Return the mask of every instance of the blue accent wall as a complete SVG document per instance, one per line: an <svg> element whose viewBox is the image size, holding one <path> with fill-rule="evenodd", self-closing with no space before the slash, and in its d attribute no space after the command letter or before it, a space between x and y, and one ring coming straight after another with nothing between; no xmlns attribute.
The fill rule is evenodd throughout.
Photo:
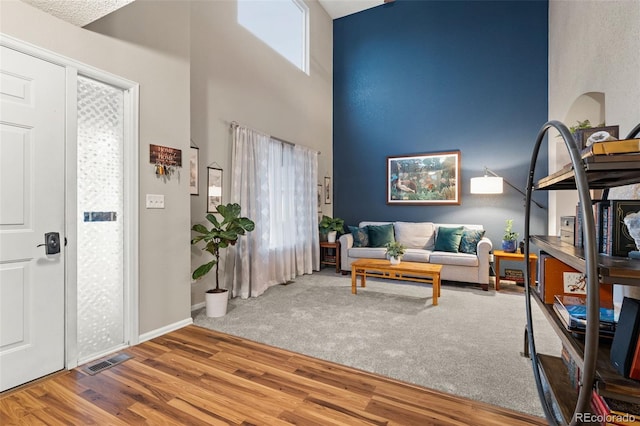
<svg viewBox="0 0 640 426"><path fill-rule="evenodd" d="M514 227L522 237L524 230L524 197L506 185L502 195L470 195L470 178L483 175L484 165L524 191L532 152L538 131L547 118L548 5L546 1L397 1L334 20L334 137L333 141L334 187L334 216L343 218L348 226L364 220L389 221L423 221L483 224L495 247L499 248L505 219L514 219ZM461 151L461 204L456 206L399 206L386 204L386 157L454 150ZM547 234L546 211L533 205L531 233ZM547 142L542 145L535 177L547 174ZM534 193L534 199L547 206L547 193Z"/></svg>

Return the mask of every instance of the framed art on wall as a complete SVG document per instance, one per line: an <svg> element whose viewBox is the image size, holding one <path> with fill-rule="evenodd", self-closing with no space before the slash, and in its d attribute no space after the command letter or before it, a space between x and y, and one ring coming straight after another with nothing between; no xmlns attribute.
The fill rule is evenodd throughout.
<svg viewBox="0 0 640 426"><path fill-rule="evenodd" d="M208 167L207 198L207 212L212 213L217 212L216 207L221 204L222 200L222 184L223 170L219 168Z"/></svg>
<svg viewBox="0 0 640 426"><path fill-rule="evenodd" d="M408 156L393 156L387 157L387 204L402 205L460 205L460 151L443 152L419 154Z"/></svg>
<svg viewBox="0 0 640 426"><path fill-rule="evenodd" d="M323 186L320 184L318 184L317 195L317 205L318 211L320 211L322 203L322 192Z"/></svg>
<svg viewBox="0 0 640 426"><path fill-rule="evenodd" d="M190 170L190 195L199 195L198 185L199 181L198 177L199 167L198 168L199 149L196 147L190 147L190 156L189 160Z"/></svg>
<svg viewBox="0 0 640 426"><path fill-rule="evenodd" d="M324 180L324 188L325 204L331 204L331 178L329 177L325 177Z"/></svg>

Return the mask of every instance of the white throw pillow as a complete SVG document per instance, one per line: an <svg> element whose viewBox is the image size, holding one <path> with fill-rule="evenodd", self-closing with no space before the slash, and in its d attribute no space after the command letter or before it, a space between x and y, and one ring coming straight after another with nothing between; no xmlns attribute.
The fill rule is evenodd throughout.
<svg viewBox="0 0 640 426"><path fill-rule="evenodd" d="M406 247L411 248L432 250L435 246L435 225L431 222L394 222L394 227L395 239Z"/></svg>

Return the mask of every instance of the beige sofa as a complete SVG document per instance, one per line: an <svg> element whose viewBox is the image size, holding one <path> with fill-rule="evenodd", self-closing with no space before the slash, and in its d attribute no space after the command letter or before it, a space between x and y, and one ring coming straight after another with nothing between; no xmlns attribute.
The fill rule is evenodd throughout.
<svg viewBox="0 0 640 426"><path fill-rule="evenodd" d="M456 227L463 226L468 229L483 230L482 225L441 224L429 222L372 222L364 221L359 224L360 228L370 225L380 225L393 224L395 240L404 244L407 249L402 259L404 261L433 263L442 265L441 280L468 282L481 284L484 291L488 290L490 262L490 253L492 249L492 241L484 236L478 243L476 249L478 254L471 254L456 252L434 251L439 227ZM351 233L340 236L340 249L341 269L343 273L351 272L351 265L356 259L365 258L382 259L386 258L386 249L382 247L353 247L353 237Z"/></svg>

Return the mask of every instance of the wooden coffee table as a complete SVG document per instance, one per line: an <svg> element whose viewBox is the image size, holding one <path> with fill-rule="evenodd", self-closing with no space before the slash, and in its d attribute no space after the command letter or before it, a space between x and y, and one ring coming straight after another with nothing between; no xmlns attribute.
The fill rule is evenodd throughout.
<svg viewBox="0 0 640 426"><path fill-rule="evenodd" d="M353 262L351 266L352 290L352 294L357 294L357 277L361 276L361 287L366 287L366 277L384 278L423 283L432 284L433 292L432 305L438 305L438 298L440 295L440 273L443 265L435 264L403 261L397 265L391 265L389 260L377 259L367 259L363 258Z"/></svg>

